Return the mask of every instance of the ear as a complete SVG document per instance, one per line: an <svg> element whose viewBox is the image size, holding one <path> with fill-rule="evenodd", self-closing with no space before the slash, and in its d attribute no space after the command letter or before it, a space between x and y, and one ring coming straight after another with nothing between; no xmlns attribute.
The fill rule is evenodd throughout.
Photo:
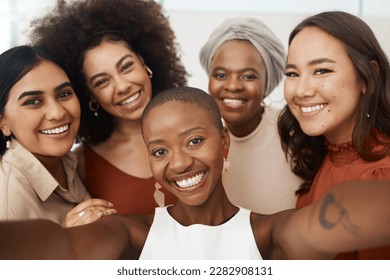
<svg viewBox="0 0 390 280"><path fill-rule="evenodd" d="M374 60L370 61L370 63L374 69L377 75L379 75L379 73L380 71L378 62Z"/></svg>
<svg viewBox="0 0 390 280"><path fill-rule="evenodd" d="M370 63L376 74L377 75L379 75L379 65L377 61L373 60L371 60ZM362 89L361 91L363 95L366 93L367 89L366 83L362 85Z"/></svg>
<svg viewBox="0 0 390 280"><path fill-rule="evenodd" d="M361 91L362 94L365 95L367 88L365 83L363 83Z"/></svg>
<svg viewBox="0 0 390 280"><path fill-rule="evenodd" d="M227 156L227 151L229 150L230 146L230 138L228 129L225 126L222 130L221 135L222 141L222 145L225 152L226 150L226 155L224 156Z"/></svg>
<svg viewBox="0 0 390 280"><path fill-rule="evenodd" d="M6 119L3 115L0 115L0 129L3 133L6 136L10 136L11 134L11 132L9 128L8 123Z"/></svg>

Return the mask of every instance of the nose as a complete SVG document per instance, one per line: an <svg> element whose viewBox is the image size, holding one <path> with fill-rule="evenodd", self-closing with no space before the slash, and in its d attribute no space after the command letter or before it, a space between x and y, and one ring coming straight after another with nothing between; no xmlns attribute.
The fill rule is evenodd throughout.
<svg viewBox="0 0 390 280"><path fill-rule="evenodd" d="M309 78L303 75L299 77L297 85L295 92L295 95L300 98L315 96L316 90L311 81Z"/></svg>
<svg viewBox="0 0 390 280"><path fill-rule="evenodd" d="M46 111L45 113L46 119L51 120L60 120L64 118L66 114L66 110L61 103L57 100L53 100L53 101L48 103L46 107Z"/></svg>
<svg viewBox="0 0 390 280"><path fill-rule="evenodd" d="M115 82L115 88L116 92L120 94L125 93L126 93L130 90L131 86L131 84L124 76L120 75L116 77Z"/></svg>
<svg viewBox="0 0 390 280"><path fill-rule="evenodd" d="M171 156L169 165L171 169L178 173L181 173L186 171L193 163L193 157L187 153L187 152L180 149L176 149L178 150L171 151Z"/></svg>
<svg viewBox="0 0 390 280"><path fill-rule="evenodd" d="M235 92L239 91L243 89L242 81L237 77L233 75L232 76L231 76L225 81L225 85L224 85L226 90L230 92Z"/></svg>

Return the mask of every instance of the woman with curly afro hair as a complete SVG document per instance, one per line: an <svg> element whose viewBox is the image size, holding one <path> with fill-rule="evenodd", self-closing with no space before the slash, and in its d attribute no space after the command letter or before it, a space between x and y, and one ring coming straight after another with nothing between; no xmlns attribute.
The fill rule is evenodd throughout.
<svg viewBox="0 0 390 280"><path fill-rule="evenodd" d="M149 164L147 150L141 135L141 116L144 109L153 96L168 88L186 85L187 73L180 59L175 35L160 4L147 0L116 0L115 2L102 0L92 0L70 1L58 0L54 8L41 18L32 21L30 38L33 44L46 47L61 60L79 97L81 108L81 123L76 142L81 143L76 150L79 160L79 173L92 196L110 201L119 213L128 214L144 214L153 213L155 207L172 203L176 200L172 194L161 192L152 176Z"/></svg>

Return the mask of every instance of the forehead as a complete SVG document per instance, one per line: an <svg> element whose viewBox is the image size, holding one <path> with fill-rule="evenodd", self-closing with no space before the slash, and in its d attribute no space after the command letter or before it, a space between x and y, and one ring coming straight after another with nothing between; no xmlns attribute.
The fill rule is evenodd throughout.
<svg viewBox="0 0 390 280"><path fill-rule="evenodd" d="M147 132L148 135L153 134L158 131L165 130L165 131L172 130L177 130L196 125L198 126L207 127L215 126L211 116L205 109L201 108L198 104L174 100L175 101L170 101L160 105L158 105L149 111L143 121L143 131Z"/></svg>
<svg viewBox="0 0 390 280"><path fill-rule="evenodd" d="M84 67L89 67L95 65L93 64L104 62L108 60L115 60L122 57L125 53L133 53L131 49L125 41L108 41L104 40L97 46L86 51L84 57Z"/></svg>
<svg viewBox="0 0 390 280"><path fill-rule="evenodd" d="M62 68L52 62L46 60L42 60L38 65L33 68L20 79L11 89L10 94L13 92L18 92L30 90L42 90L42 91L55 89L55 87L64 82L69 80L66 74Z"/></svg>
<svg viewBox="0 0 390 280"><path fill-rule="evenodd" d="M304 57L308 60L312 60L321 57L344 56L348 56L344 44L339 40L333 36L321 29L317 27L306 27L296 35L292 41L289 47L288 54L288 59L299 57Z"/></svg>
<svg viewBox="0 0 390 280"><path fill-rule="evenodd" d="M233 66L236 65L248 64L255 65L262 65L264 64L262 56L256 48L250 41L246 40L240 40L236 39L234 40L230 40L223 43L217 50L212 61L212 64L216 64L221 63L229 64Z"/></svg>

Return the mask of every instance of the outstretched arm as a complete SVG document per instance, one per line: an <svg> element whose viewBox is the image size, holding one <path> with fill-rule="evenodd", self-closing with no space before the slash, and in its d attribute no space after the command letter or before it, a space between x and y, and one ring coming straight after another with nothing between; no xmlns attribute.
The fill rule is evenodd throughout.
<svg viewBox="0 0 390 280"><path fill-rule="evenodd" d="M64 228L53 222L45 220L36 220L5 222L0 222L0 255L0 259L119 259L125 256L131 248L129 232L126 223L126 218L119 216L109 216L101 219L91 224L69 228Z"/></svg>
<svg viewBox="0 0 390 280"><path fill-rule="evenodd" d="M326 193L319 202L308 206L294 212L288 212L277 221L274 229L275 243L280 245L279 249L285 257L297 259L323 259L332 258L338 253L390 245L390 181L354 181L339 184Z"/></svg>

